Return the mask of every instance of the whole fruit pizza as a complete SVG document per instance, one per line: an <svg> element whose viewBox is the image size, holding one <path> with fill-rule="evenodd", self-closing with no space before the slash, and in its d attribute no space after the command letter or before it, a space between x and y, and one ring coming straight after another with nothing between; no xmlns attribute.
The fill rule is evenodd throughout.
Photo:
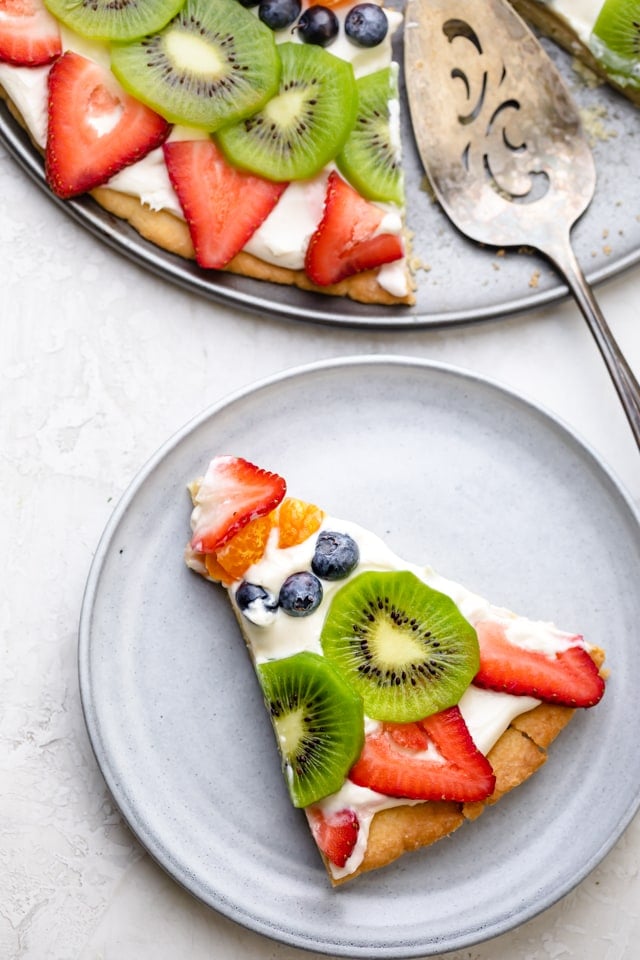
<svg viewBox="0 0 640 960"><path fill-rule="evenodd" d="M603 651L578 634L512 612L425 567L398 557L381 538L352 521L335 518L317 505L287 495L286 479L241 457L217 455L189 486L193 504L186 564L199 575L226 588L255 669L265 703L264 721L273 725L288 794L294 806L303 810L332 884L341 884L366 871L382 867L409 851L435 843L478 816L543 766L548 747L578 709L594 708L604 695Z"/></svg>
<svg viewBox="0 0 640 960"><path fill-rule="evenodd" d="M100 0L0 0L0 91L45 157L46 180L57 197L68 199L88 192L108 211L129 221L142 236L178 256L195 259L203 270L226 271L370 303L407 304L413 301L405 218L397 64L393 60L392 38L402 27L402 12L375 2L287 0ZM522 14L569 49L632 100L640 101L639 0L512 0Z"/></svg>

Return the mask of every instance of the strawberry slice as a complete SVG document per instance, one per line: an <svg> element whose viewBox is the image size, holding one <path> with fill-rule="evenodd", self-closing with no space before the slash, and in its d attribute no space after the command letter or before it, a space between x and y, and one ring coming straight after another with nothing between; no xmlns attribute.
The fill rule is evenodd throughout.
<svg viewBox="0 0 640 960"><path fill-rule="evenodd" d="M50 14L41 0L0 0L0 60L16 65L35 66L48 64L62 54L61 36L57 20Z"/></svg>
<svg viewBox="0 0 640 960"><path fill-rule="evenodd" d="M330 862L339 867L343 867L353 852L357 839L360 825L356 813L351 809L347 808L326 816L318 807L309 807L306 811L312 834L318 847Z"/></svg>
<svg viewBox="0 0 640 960"><path fill-rule="evenodd" d="M213 459L210 464L195 497L192 517L193 533L190 547L198 553L214 553L251 521L268 513L280 503L286 492L286 481L277 474L271 473L241 458L229 456L221 456Z"/></svg>
<svg viewBox="0 0 640 960"><path fill-rule="evenodd" d="M68 50L53 65L49 74L48 131L46 150L46 172L48 183L58 196L67 198L80 194L104 183L124 167L140 159L163 142L170 129L169 123L125 92L109 70L74 52Z"/></svg>
<svg viewBox="0 0 640 960"><path fill-rule="evenodd" d="M476 624L480 650L480 669L473 682L477 686L519 695L528 695L544 701L574 707L587 707L595 705L602 697L605 685L596 665L588 653L580 644L580 636L574 637L575 643L551 655L523 648L509 641L503 625L492 621L484 621Z"/></svg>
<svg viewBox="0 0 640 960"><path fill-rule="evenodd" d="M192 141L175 141L164 144L164 154L170 179L176 192L188 224L198 264L204 268L221 269L241 250L274 207L288 184L273 182L233 168L211 139Z"/></svg>
<svg viewBox="0 0 640 960"><path fill-rule="evenodd" d="M364 199L333 170L328 179L323 218L310 240L306 256L305 270L309 278L318 285L323 286L333 284L349 276L401 258L404 254L403 242L399 235L379 232L385 213L378 207Z"/></svg>
<svg viewBox="0 0 640 960"><path fill-rule="evenodd" d="M488 759L476 748L458 707L454 706L413 724L382 724L380 729L366 737L364 748L358 760L349 773L349 778L355 783L386 795L421 800L446 800L465 802L486 799L495 789L495 777Z"/></svg>

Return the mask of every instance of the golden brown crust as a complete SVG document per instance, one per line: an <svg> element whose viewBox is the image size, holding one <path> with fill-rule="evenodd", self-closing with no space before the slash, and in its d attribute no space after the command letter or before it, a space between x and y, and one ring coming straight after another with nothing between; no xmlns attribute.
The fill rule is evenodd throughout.
<svg viewBox="0 0 640 960"><path fill-rule="evenodd" d="M283 285L292 285L307 291L345 297L367 304L411 304L415 300L412 294L405 297L396 297L380 286L373 270L347 278L339 283L325 287L319 287L313 284L302 270L294 270L267 263L246 252L241 252L226 266L225 271L260 280ZM92 191L93 198L109 212L129 222L145 239L170 252L189 259L194 259L194 250L186 223L167 211L154 211L140 203L136 197L124 194L102 186Z"/></svg>
<svg viewBox="0 0 640 960"><path fill-rule="evenodd" d="M356 871L341 880L332 880L333 885L338 885L352 879L360 874L386 865L406 853L431 844L449 835L464 823L464 817L459 804L447 801L416 804L415 805L394 807L378 812L371 823L367 848L363 862Z"/></svg>
<svg viewBox="0 0 640 960"><path fill-rule="evenodd" d="M536 0L509 0L522 17L577 58L602 80L606 82L617 90L634 103L640 105L640 88L619 84L608 75L586 45L580 41L564 20L546 5Z"/></svg>

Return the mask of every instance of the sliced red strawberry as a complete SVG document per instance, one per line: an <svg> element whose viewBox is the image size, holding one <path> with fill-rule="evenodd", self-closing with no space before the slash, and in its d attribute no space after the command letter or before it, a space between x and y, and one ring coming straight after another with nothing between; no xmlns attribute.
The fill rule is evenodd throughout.
<svg viewBox="0 0 640 960"><path fill-rule="evenodd" d="M43 65L51 62L62 54L61 38L58 22L48 11L41 0L0 0L0 60L16 65L32 66Z"/></svg>
<svg viewBox="0 0 640 960"><path fill-rule="evenodd" d="M480 669L473 682L478 686L519 695L528 695L544 701L575 707L587 707L595 705L602 697L605 685L596 665L585 649L580 644L581 638L576 635L574 644L554 654L548 654L526 649L509 641L502 624L491 621L484 621L476 624L480 650Z"/></svg>
<svg viewBox="0 0 640 960"><path fill-rule="evenodd" d="M53 64L49 75L48 134L46 149L46 173L48 182L55 193L64 198L75 196L103 184L121 169L140 159L163 142L170 129L169 124L161 117L126 93L109 70L74 52L68 51Z"/></svg>
<svg viewBox="0 0 640 960"><path fill-rule="evenodd" d="M190 230L198 264L204 268L221 269L240 251L272 210L288 184L273 182L233 168L211 139L192 141L177 141L164 144L164 153L170 179L178 197Z"/></svg>
<svg viewBox="0 0 640 960"><path fill-rule="evenodd" d="M351 809L343 809L326 817L318 807L309 807L306 812L310 823L311 831L317 845L327 859L337 866L343 867L353 852L357 839L360 825L356 813Z"/></svg>
<svg viewBox="0 0 640 960"><path fill-rule="evenodd" d="M487 758L476 748L458 707L454 706L414 724L407 724L407 728L418 727L418 732L409 728L404 736L399 729L404 725L383 723L380 729L366 737L363 751L349 774L351 781L386 795L421 800L449 800L461 802L470 802L484 799L494 791L495 777ZM425 751L421 734L425 734L429 742L436 750Z"/></svg>
<svg viewBox="0 0 640 960"><path fill-rule="evenodd" d="M396 234L378 232L384 217L383 210L364 199L334 171L329 175L323 217L317 229L311 238L306 255L305 270L311 281L321 286L333 284L349 276L401 258L405 254L401 237Z"/></svg>
<svg viewBox="0 0 640 960"><path fill-rule="evenodd" d="M211 461L195 498L195 506L192 516L193 530L191 548L199 553L213 553L225 544L241 529L251 521L270 512L280 503L286 492L286 481L277 474L271 473L243 459L230 456L219 456Z"/></svg>

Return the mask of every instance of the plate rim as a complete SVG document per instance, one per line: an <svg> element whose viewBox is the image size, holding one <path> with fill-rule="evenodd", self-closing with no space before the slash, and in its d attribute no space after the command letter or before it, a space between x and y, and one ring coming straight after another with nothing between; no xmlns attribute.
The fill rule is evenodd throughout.
<svg viewBox="0 0 640 960"><path fill-rule="evenodd" d="M620 838L640 808L640 788L620 816L616 827L571 877L543 899L519 911L515 922L510 914L493 923L489 934L476 932L449 944L420 944L407 940L384 944L313 941L301 934L283 929L240 910L221 895L215 903L203 897L185 881L186 871L180 875L152 847L121 805L111 766L104 750L100 753L101 738L97 728L95 699L91 695L90 671L91 621L102 570L120 522L140 489L166 457L204 423L255 392L311 374L353 367L412 367L425 373L436 372L475 382L492 390L542 417L548 427L558 430L588 458L627 510L640 535L640 510L614 472L592 446L550 409L495 379L451 363L394 354L356 355L328 358L291 367L256 380L223 396L188 420L156 449L136 473L119 498L100 536L89 570L82 599L78 629L77 665L81 706L89 741L100 773L125 823L147 853L179 886L206 906L249 930L281 944L334 957L403 960L439 955L443 951L469 948L492 939L519 927L559 902L592 872Z"/></svg>

